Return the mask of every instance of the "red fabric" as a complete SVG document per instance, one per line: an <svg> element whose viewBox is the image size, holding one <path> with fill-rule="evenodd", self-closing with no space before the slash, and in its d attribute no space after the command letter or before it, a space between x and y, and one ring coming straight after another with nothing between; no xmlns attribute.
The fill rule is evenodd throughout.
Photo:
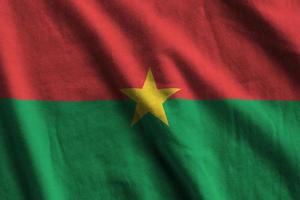
<svg viewBox="0 0 300 200"><path fill-rule="evenodd" d="M217 99L221 98L299 100L300 96L300 0L247 0L120 0L0 0L0 97L6 98L52 100L95 100L124 98L119 89L129 87L141 87L150 66L160 87L174 87L183 89L173 97L191 99Z"/></svg>

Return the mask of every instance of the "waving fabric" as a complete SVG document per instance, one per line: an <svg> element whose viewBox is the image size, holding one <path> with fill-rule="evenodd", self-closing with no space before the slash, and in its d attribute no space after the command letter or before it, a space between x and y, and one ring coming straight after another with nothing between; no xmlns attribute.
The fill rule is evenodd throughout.
<svg viewBox="0 0 300 200"><path fill-rule="evenodd" d="M86 199L163 200L187 199L204 200L251 200L255 199L285 200L300 199L300 1L295 0L69 0L0 0L0 200L82 200Z"/></svg>

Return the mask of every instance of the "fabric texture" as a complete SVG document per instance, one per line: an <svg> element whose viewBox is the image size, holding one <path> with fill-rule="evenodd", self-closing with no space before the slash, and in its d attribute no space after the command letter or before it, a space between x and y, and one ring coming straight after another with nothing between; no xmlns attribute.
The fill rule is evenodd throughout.
<svg viewBox="0 0 300 200"><path fill-rule="evenodd" d="M300 0L81 0L0 0L0 200L92 200L96 199L149 200L257 200L300 200Z"/></svg>

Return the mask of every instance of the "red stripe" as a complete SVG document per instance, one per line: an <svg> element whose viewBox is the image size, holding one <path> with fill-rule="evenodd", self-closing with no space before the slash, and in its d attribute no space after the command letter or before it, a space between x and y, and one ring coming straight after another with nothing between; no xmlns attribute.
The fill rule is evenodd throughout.
<svg viewBox="0 0 300 200"><path fill-rule="evenodd" d="M120 88L141 87L150 66L160 87L174 87L183 89L173 97L192 99L217 99L221 98L295 100L300 100L300 2L291 0L258 1L186 0L174 0L170 1L152 0L145 1L137 0L84 1L64 0L43 1L39 0L21 1L10 1L0 0L0 98L53 100L89 100L122 98Z"/></svg>

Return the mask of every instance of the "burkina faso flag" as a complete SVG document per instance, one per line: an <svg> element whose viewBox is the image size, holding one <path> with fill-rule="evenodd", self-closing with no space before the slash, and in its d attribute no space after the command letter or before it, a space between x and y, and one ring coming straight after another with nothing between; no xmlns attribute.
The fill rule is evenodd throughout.
<svg viewBox="0 0 300 200"><path fill-rule="evenodd" d="M300 0L0 0L0 200L300 200Z"/></svg>

